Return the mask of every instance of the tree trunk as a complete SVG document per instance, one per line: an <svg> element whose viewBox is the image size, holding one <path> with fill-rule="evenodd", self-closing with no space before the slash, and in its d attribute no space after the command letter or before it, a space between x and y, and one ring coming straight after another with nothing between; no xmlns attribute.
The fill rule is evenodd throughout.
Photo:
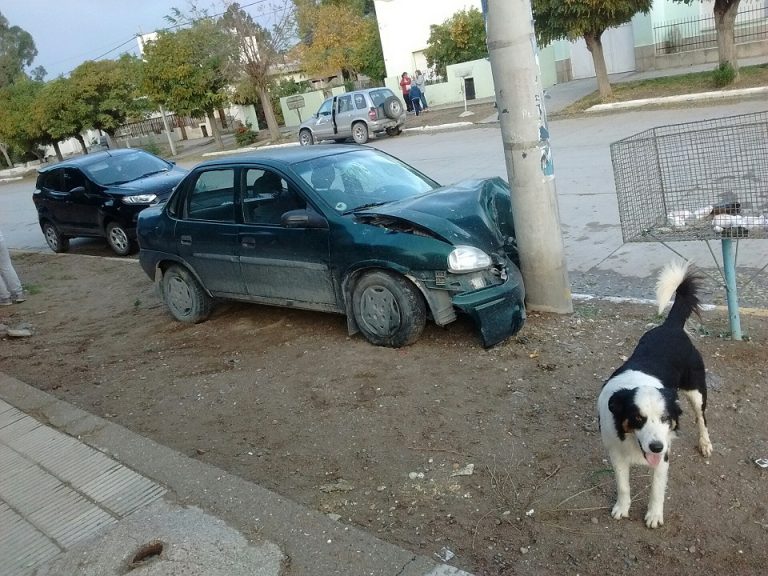
<svg viewBox="0 0 768 576"><path fill-rule="evenodd" d="M83 153L84 154L88 154L87 146L86 145L84 139L82 135L78 133L75 137L77 139L81 146Z"/></svg>
<svg viewBox="0 0 768 576"><path fill-rule="evenodd" d="M219 106L217 110L221 123L223 129L227 129L228 125L227 126L226 116L224 110L220 107Z"/></svg>
<svg viewBox="0 0 768 576"><path fill-rule="evenodd" d="M270 135L270 138L274 141L279 140L281 136L278 124L275 115L270 95L266 89L260 88L259 91L259 97L265 117Z"/></svg>
<svg viewBox="0 0 768 576"><path fill-rule="evenodd" d="M735 21L738 11L740 0L716 0L714 8L714 16L717 34L717 39L719 59L719 65L730 64L735 72L734 82L739 80L739 66L736 52L734 32Z"/></svg>
<svg viewBox="0 0 768 576"><path fill-rule="evenodd" d="M214 111L211 109L205 113L210 124L213 137L219 148L223 150L224 146L219 127L214 114Z"/></svg>
<svg viewBox="0 0 768 576"><path fill-rule="evenodd" d="M599 92L602 100L606 100L612 96L612 89L608 77L607 68L605 61L601 37L602 32L595 34L585 33L584 36L587 46L592 55L593 63L595 69Z"/></svg>
<svg viewBox="0 0 768 576"><path fill-rule="evenodd" d="M184 120L177 115L175 116L177 128L178 127L179 127L181 135L181 139L185 141L188 140L188 137Z"/></svg>
<svg viewBox="0 0 768 576"><path fill-rule="evenodd" d="M63 156L60 149L59 142L55 141L52 145L55 151L56 155L57 158L59 162L63 161Z"/></svg>
<svg viewBox="0 0 768 576"><path fill-rule="evenodd" d="M5 144L0 144L0 152L3 156L9 168L13 168L13 163L10 158L7 151L7 145Z"/></svg>

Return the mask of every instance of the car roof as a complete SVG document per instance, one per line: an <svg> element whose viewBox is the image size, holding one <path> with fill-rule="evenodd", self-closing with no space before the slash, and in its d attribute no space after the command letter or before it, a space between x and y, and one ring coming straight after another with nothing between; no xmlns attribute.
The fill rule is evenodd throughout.
<svg viewBox="0 0 768 576"><path fill-rule="evenodd" d="M260 150L244 154L238 154L212 160L208 160L196 166L201 167L241 164L251 162L289 165L309 160L332 156L364 150L374 150L368 146L353 145L331 144L329 145L277 147L264 150Z"/></svg>
<svg viewBox="0 0 768 576"><path fill-rule="evenodd" d="M107 157L117 157L126 156L137 153L143 153L148 154L144 150L130 148L128 149L114 149L90 153L70 158L58 163L38 169L38 173L44 173L54 169L70 167L84 167L98 162Z"/></svg>

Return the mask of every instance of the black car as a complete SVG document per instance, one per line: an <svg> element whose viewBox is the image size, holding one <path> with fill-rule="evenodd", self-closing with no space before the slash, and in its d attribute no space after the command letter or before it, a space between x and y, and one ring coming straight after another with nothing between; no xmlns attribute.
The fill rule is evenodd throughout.
<svg viewBox="0 0 768 576"><path fill-rule="evenodd" d="M66 252L69 248L69 239L73 237L104 237L113 251L122 256L129 254L136 248L136 226L138 213L148 206L165 201L175 186L183 179L188 171L145 151L136 149L117 149L80 156L39 170L33 201L37 209L39 222L47 243L54 252Z"/></svg>
<svg viewBox="0 0 768 576"><path fill-rule="evenodd" d="M445 187L393 157L371 148L334 145L319 147L282 148L209 161L195 167L166 203L141 212L138 223L139 261L147 275L158 283L164 302L176 320L194 323L206 320L218 298L346 314L350 334L359 331L373 344L395 347L407 345L417 340L428 318L441 327L454 321L462 311L476 320L484 346L492 346L518 331L525 320L524 287L518 266L509 186L499 178L466 181Z"/></svg>

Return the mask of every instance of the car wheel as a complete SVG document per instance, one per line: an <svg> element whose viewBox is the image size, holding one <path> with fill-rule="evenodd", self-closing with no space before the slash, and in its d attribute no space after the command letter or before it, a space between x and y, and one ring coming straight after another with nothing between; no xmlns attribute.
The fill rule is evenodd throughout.
<svg viewBox="0 0 768 576"><path fill-rule="evenodd" d="M313 135L310 130L306 129L302 129L299 134L299 141L300 145L305 146L314 144L314 139Z"/></svg>
<svg viewBox="0 0 768 576"><path fill-rule="evenodd" d="M130 254L133 249L133 244L124 228L119 224L115 222L111 222L107 225L106 232L106 239L111 249L119 256L125 256Z"/></svg>
<svg viewBox="0 0 768 576"><path fill-rule="evenodd" d="M171 314L178 321L189 323L198 323L204 321L211 313L213 302L193 275L184 267L177 265L172 265L165 271L162 281L162 293L163 299Z"/></svg>
<svg viewBox="0 0 768 576"><path fill-rule="evenodd" d="M402 103L399 98L395 96L391 96L384 101L383 106L384 113L386 117L391 119L396 120L401 116L403 111L403 107Z"/></svg>
<svg viewBox="0 0 768 576"><path fill-rule="evenodd" d="M69 238L61 234L58 230L55 225L50 222L45 222L42 228L45 239L52 251L59 253L67 252L69 250L70 246Z"/></svg>
<svg viewBox="0 0 768 576"><path fill-rule="evenodd" d="M364 144L368 142L369 137L369 133L367 125L363 122L358 122L353 125L352 130L352 134L354 141L358 144Z"/></svg>
<svg viewBox="0 0 768 576"><path fill-rule="evenodd" d="M422 332L426 322L426 307L423 297L416 287L404 277L387 272L377 271L366 274L356 283L352 297L353 314L358 327L368 341L376 345L396 348L411 344L417 340Z"/></svg>

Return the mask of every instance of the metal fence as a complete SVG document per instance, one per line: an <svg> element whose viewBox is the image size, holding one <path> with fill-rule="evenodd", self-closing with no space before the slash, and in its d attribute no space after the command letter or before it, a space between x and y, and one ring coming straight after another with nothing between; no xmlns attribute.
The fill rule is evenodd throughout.
<svg viewBox="0 0 768 576"><path fill-rule="evenodd" d="M714 16L679 20L665 23L654 27L654 41L657 55L698 50L708 48L717 47L717 37ZM735 43L741 43L760 40L768 38L768 5L761 7L747 8L739 11L734 27Z"/></svg>
<svg viewBox="0 0 768 576"><path fill-rule="evenodd" d="M768 111L711 120L656 127L611 144L611 153L624 242L702 240L732 238L768 238Z"/></svg>

